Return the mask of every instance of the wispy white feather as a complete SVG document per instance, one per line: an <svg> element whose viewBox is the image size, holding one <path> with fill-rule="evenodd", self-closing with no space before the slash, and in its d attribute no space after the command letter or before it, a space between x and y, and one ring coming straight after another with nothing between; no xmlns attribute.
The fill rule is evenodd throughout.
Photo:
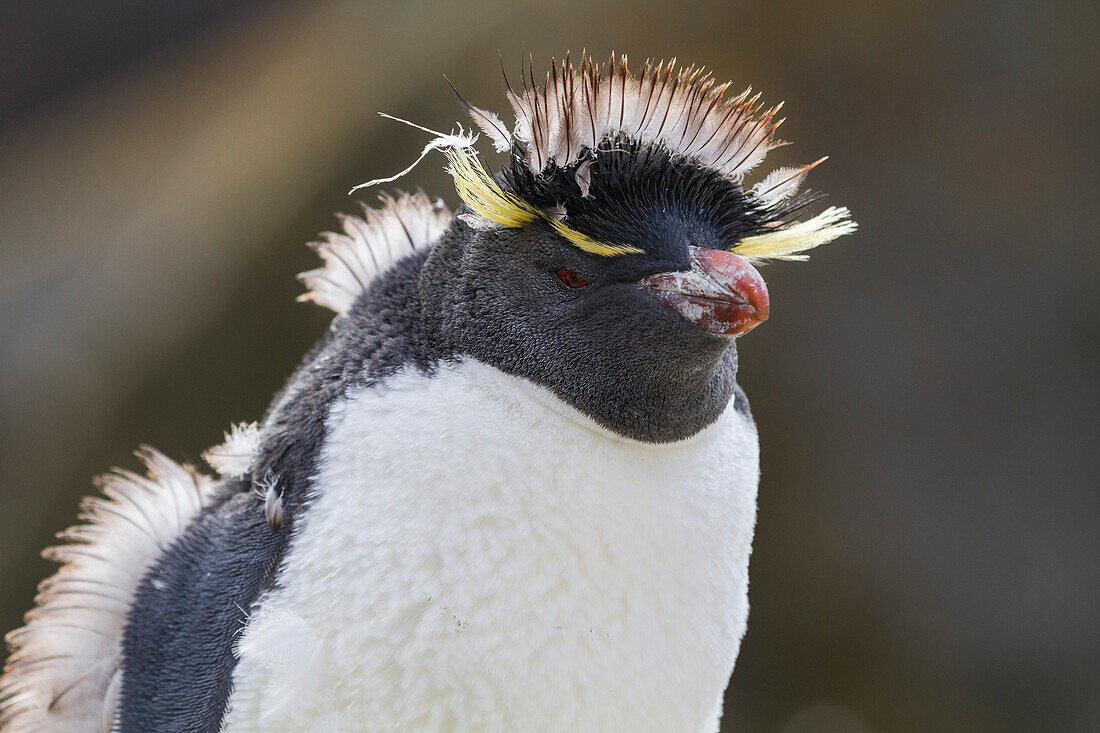
<svg viewBox="0 0 1100 733"><path fill-rule="evenodd" d="M418 158L406 168L393 176L371 180L353 187L349 192L349 194L363 188L370 187L383 183L393 182L410 172L433 150L445 150L451 148L467 150L472 150L478 136L465 132L459 124L458 131L449 133L441 133L409 121L384 113L378 113L383 117L399 122L434 135L433 139L426 144Z"/></svg>
<svg viewBox="0 0 1100 733"><path fill-rule="evenodd" d="M245 475L251 470L261 438L260 427L254 422L232 424L230 431L226 432L224 442L205 451L202 455L205 461L223 477L237 477Z"/></svg>

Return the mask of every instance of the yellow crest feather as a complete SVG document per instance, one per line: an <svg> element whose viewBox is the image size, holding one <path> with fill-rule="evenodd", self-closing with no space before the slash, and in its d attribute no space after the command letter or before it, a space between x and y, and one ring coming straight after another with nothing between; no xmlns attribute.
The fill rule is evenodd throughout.
<svg viewBox="0 0 1100 733"><path fill-rule="evenodd" d="M489 174L478 157L461 149L451 148L446 152L449 163L446 170L453 178L457 192L466 205L479 216L487 220L508 228L518 228L531 223L540 218L540 212L532 206L518 197L503 190Z"/></svg>
<svg viewBox="0 0 1100 733"><path fill-rule="evenodd" d="M607 244L599 242L569 227L560 221L544 216L557 233L584 251L593 254L610 257L635 253L645 253L642 249L632 246Z"/></svg>
<svg viewBox="0 0 1100 733"><path fill-rule="evenodd" d="M813 248L830 242L857 229L857 224L850 219L850 211L845 207L830 207L808 220L795 223L774 231L746 237L729 250L734 253L752 260L772 259L795 260L805 260L809 257L803 253Z"/></svg>
<svg viewBox="0 0 1100 733"><path fill-rule="evenodd" d="M518 197L502 189L487 171L477 154L458 148L452 148L446 152L449 162L446 170L453 178L457 192L465 204L476 214L486 220L508 228L520 228L540 219L545 221L561 236L585 252L608 257L644 251L632 246L601 243L577 231Z"/></svg>

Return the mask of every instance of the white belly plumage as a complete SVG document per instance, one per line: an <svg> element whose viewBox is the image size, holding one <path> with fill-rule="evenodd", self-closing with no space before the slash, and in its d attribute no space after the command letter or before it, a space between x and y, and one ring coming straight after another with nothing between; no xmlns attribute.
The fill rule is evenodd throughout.
<svg viewBox="0 0 1100 733"><path fill-rule="evenodd" d="M623 439L602 428L543 389L472 360L442 367L431 379L409 370L387 380L384 387L355 390L331 412L311 505L296 526L277 588L265 595L242 633L224 731L713 731L747 618L747 568L755 514L758 456L755 428L730 406L716 423L687 441L657 446Z"/></svg>

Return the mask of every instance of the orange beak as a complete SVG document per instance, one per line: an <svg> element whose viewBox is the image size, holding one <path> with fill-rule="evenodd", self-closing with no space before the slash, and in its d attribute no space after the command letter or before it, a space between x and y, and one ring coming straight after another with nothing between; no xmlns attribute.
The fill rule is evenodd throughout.
<svg viewBox="0 0 1100 733"><path fill-rule="evenodd" d="M688 248L692 266L690 270L658 273L642 279L636 284L645 288L656 298L703 330L717 335L740 336L767 320L769 312L769 298L765 282L757 270L744 258L726 251L692 247Z"/></svg>

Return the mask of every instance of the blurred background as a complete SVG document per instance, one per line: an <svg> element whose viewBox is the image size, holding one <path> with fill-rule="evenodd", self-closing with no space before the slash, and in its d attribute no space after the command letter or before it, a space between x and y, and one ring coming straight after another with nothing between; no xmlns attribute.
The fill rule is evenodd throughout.
<svg viewBox="0 0 1100 733"><path fill-rule="evenodd" d="M194 463L232 421L256 419L306 349L327 328L328 312L296 303L295 274L316 264L304 243L335 224L333 212L358 210L347 189L405 167L426 143L423 134L375 116L381 110L445 131L464 115L441 76L445 72L473 103L503 111L498 49L512 72L529 51L540 69L566 50L679 58L788 102L783 137L797 144L774 152L768 163L789 165L831 155L810 182L853 210L861 231L817 252L810 263L768 266L773 320L741 342L741 375L761 430L763 469L748 632L729 691L723 731L802 732L1100 731L1100 533L1098 137L1100 126L1100 4L1081 2L620 2L485 0L479 2L202 0L86 2L24 0L0 5L0 630L15 627L50 566L37 553L70 523L93 475L113 465L138 467L130 452L143 442ZM437 156L401 182L457 202Z"/></svg>

